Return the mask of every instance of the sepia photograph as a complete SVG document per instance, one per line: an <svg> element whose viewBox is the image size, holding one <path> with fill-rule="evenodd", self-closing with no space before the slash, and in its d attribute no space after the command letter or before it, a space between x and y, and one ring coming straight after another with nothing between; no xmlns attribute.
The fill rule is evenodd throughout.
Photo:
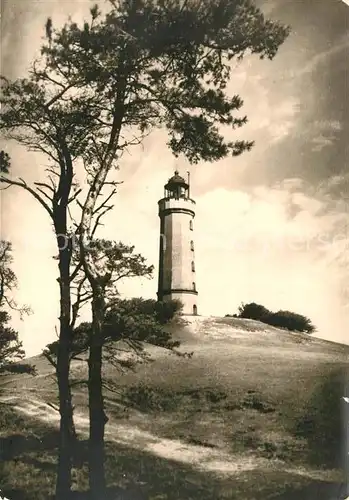
<svg viewBox="0 0 349 500"><path fill-rule="evenodd" d="M0 500L349 500L349 0L1 0L0 106Z"/></svg>

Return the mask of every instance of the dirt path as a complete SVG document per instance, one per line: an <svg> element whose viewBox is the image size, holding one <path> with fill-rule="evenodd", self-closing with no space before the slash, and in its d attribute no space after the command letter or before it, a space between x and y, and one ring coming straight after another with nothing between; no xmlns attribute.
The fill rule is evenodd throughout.
<svg viewBox="0 0 349 500"><path fill-rule="evenodd" d="M284 464L248 455L232 455L218 449L213 449L197 445L191 445L179 440L162 438L134 426L111 422L106 426L106 438L116 443L128 446L134 449L145 451L162 458L176 461L194 466L197 470L211 472L221 476L229 476L256 469L268 470L278 468L282 468L284 472L303 475L313 479L335 480L334 471L326 471L303 469L285 469ZM55 409L40 400L34 399L28 401L21 399L17 396L9 396L0 398L0 402L6 402L11 403L12 408L27 416L52 425L59 425L59 414ZM82 436L87 437L88 433L89 423L87 416L82 413L76 412L74 418L77 429Z"/></svg>
<svg viewBox="0 0 349 500"><path fill-rule="evenodd" d="M193 465L199 470L214 472L222 475L231 474L268 466L268 460L241 456L231 456L219 450L211 449L201 446L187 444L182 441L162 438L133 426L110 422L106 427L106 438L119 444L151 453L165 459L169 459ZM57 425L59 421L59 414L50 405L38 400L25 401L15 396L8 396L0 399L0 401L11 403L12 408L27 416L49 424ZM75 412L74 417L77 429L82 436L87 436L89 424L88 418L82 413Z"/></svg>

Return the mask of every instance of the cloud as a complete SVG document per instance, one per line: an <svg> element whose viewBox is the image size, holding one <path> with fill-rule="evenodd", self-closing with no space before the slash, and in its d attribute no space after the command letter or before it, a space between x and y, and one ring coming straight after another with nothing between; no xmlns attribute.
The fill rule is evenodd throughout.
<svg viewBox="0 0 349 500"><path fill-rule="evenodd" d="M342 123L338 120L328 120L322 119L324 120L319 120L315 121L314 126L317 130L326 130L339 131L343 129Z"/></svg>
<svg viewBox="0 0 349 500"><path fill-rule="evenodd" d="M292 177L294 178L289 178L285 179L281 182L275 184L275 187L280 189L284 189L291 193L291 192L295 191L297 192L301 192L304 185L304 180L298 177Z"/></svg>
<svg viewBox="0 0 349 500"><path fill-rule="evenodd" d="M44 2L39 1L17 0L3 0L4 5L2 14L2 31L1 35L2 51L2 73L11 78L22 77L26 75L28 63L33 57L39 56L44 34L44 28L47 18L51 17L53 21L54 27L62 26L67 22L69 15L75 22L81 22L88 14L93 3L88 0L77 0L70 2L53 0ZM12 56L16 53L16 57Z"/></svg>
<svg viewBox="0 0 349 500"><path fill-rule="evenodd" d="M276 10L280 7L280 0L267 0L265 3L264 1L260 8L265 16L269 16Z"/></svg>
<svg viewBox="0 0 349 500"><path fill-rule="evenodd" d="M336 142L341 138L340 134L343 129L343 124L338 120L328 120L324 119L309 122L308 124L304 124L298 129L294 131L294 136L300 139L308 145L311 145L310 152L320 152L325 148L335 146Z"/></svg>
<svg viewBox="0 0 349 500"><path fill-rule="evenodd" d="M331 136L327 137L322 134L318 136L313 138L311 142L314 145L312 149L313 152L320 152L325 148L331 146L335 144L337 138L335 136Z"/></svg>
<svg viewBox="0 0 349 500"><path fill-rule="evenodd" d="M343 35L339 41L330 48L318 53L311 58L304 66L296 71L292 70L292 75L299 78L305 75L310 74L326 63L332 56L337 54L349 48L349 38L348 34Z"/></svg>
<svg viewBox="0 0 349 500"><path fill-rule="evenodd" d="M333 315L324 312L323 307L328 301L330 309L336 310L339 331L332 331L333 338L344 340L345 331L344 296L338 301L342 286L343 261L347 242L334 239L332 232L336 216L319 215L323 202L300 193L291 193L286 189L269 189L261 186L249 195L242 192L233 193L223 189L211 191L198 199L198 212L196 225L197 269L198 276L197 280L202 314L223 314L234 312L241 301L257 301L271 308L287 308L310 316L322 333L329 330ZM297 214L290 218L289 207L292 202L298 205Z"/></svg>
<svg viewBox="0 0 349 500"><path fill-rule="evenodd" d="M336 199L338 196L338 192L340 192L342 196L349 193L349 172L338 175L334 175L332 176L321 184L320 187L326 191L327 193L331 193L336 194Z"/></svg>
<svg viewBox="0 0 349 500"><path fill-rule="evenodd" d="M297 116L299 112L299 107L300 103L299 99L294 96L288 96L275 103L272 95L266 92L263 104L264 111L260 110L261 114L263 113L264 117L260 120L259 125L268 135L271 143L276 143L285 139L295 127L297 122ZM255 113L255 117L254 121L257 122L258 117Z"/></svg>
<svg viewBox="0 0 349 500"><path fill-rule="evenodd" d="M228 90L231 93L238 93L243 97L248 95L244 102L243 113L247 115L249 120L247 125L243 127L239 133L234 135L252 136L257 142L260 138L266 143L271 144L281 142L289 135L296 125L300 110L300 99L291 93L284 94L276 93L270 83L271 76L270 69L266 66L261 66L260 61L250 58L243 62L237 73L239 76L236 80L234 72L233 84L231 84Z"/></svg>

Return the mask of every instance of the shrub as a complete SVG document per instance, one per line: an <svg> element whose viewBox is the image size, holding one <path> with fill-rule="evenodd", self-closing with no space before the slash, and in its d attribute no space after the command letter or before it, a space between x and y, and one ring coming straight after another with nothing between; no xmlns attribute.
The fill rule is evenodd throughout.
<svg viewBox="0 0 349 500"><path fill-rule="evenodd" d="M242 318L257 320L275 327L281 328L285 328L292 331L304 332L309 334L314 332L316 329L308 317L289 311L285 311L281 310L275 313L261 305L253 302L248 304L242 304L239 308L239 313L237 317Z"/></svg>
<svg viewBox="0 0 349 500"><path fill-rule="evenodd" d="M276 313L271 314L268 320L268 324L277 327L286 328L289 330L309 333L313 333L315 330L315 326L312 324L310 319L302 315L298 314L288 311L283 311L281 310Z"/></svg>
<svg viewBox="0 0 349 500"><path fill-rule="evenodd" d="M254 303L251 303L247 304L242 304L239 308L239 317L241 318L245 318L257 320L262 321L266 319L270 316L271 312L268 309L261 305Z"/></svg>
<svg viewBox="0 0 349 500"><path fill-rule="evenodd" d="M179 402L177 394L173 394L159 388L155 388L142 384L136 386L132 386L126 389L124 395L126 403L143 412L170 411L175 409Z"/></svg>

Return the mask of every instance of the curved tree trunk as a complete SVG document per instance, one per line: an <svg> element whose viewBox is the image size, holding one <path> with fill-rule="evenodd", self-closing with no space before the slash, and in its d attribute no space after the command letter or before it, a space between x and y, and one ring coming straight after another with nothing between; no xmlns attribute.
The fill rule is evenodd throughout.
<svg viewBox="0 0 349 500"><path fill-rule="evenodd" d="M89 379L88 383L89 397L89 417L90 423L89 446L89 477L91 500L101 500L105 495L106 485L105 481L104 456L104 432L107 419L104 410L104 404L102 384L102 358L103 336L103 327L105 311L105 307L104 292L103 288L97 285L93 291L94 296L92 301L93 331L90 339L89 366Z"/></svg>

